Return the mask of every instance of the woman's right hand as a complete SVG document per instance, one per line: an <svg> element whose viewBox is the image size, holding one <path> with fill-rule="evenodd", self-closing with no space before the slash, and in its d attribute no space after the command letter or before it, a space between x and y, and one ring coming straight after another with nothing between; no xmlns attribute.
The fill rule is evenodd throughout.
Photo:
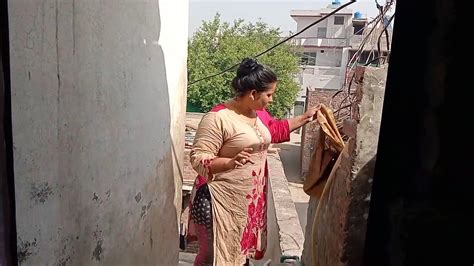
<svg viewBox="0 0 474 266"><path fill-rule="evenodd" d="M249 153L253 151L253 148L245 148L235 156L229 160L228 164L228 168L231 169L233 169L237 167L238 166L242 166L247 163L249 162L253 164L255 163L251 158L251 154Z"/></svg>

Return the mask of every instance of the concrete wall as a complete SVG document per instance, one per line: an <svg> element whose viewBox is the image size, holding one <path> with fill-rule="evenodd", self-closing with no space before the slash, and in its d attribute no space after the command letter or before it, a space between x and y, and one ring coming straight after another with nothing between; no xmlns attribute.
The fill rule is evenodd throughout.
<svg viewBox="0 0 474 266"><path fill-rule="evenodd" d="M305 37L316 37L317 35L317 28L320 27L327 27L328 23L328 22L327 18L319 23L311 27L307 30L299 35L298 37L304 38ZM298 32L306 27L315 21L320 19L322 17L294 17L297 23L297 32Z"/></svg>
<svg viewBox="0 0 474 266"><path fill-rule="evenodd" d="M273 195L272 180L272 175L269 180L268 194L267 203L268 201L267 214L267 247L266 252L264 258L258 261L251 261L255 265L263 265L269 261L271 265L277 264L282 254L280 244L279 229L277 221L276 212L275 208L276 208L274 199Z"/></svg>
<svg viewBox="0 0 474 266"><path fill-rule="evenodd" d="M300 35L298 36L299 38L310 37L317 37L317 28L321 27L323 28L327 28L327 33L326 38L349 38L353 30L352 23L352 15L339 15L337 16L343 16L345 17L344 21L344 25L334 25L334 17L332 16L311 27ZM292 18L297 22L297 31L301 30L317 20L321 19L322 16L306 17L302 17L296 16Z"/></svg>
<svg viewBox="0 0 474 266"><path fill-rule="evenodd" d="M334 93L342 88L343 77L341 76L332 75L310 74L303 74L302 78L302 82L300 90L305 90L308 88L322 88L326 90L332 90ZM328 70L322 70L322 72L320 68L315 70L316 73L321 73ZM339 68L333 68L329 71L339 72Z"/></svg>
<svg viewBox="0 0 474 266"><path fill-rule="evenodd" d="M312 228L317 207L318 203L318 199L315 197L310 197L310 199L308 203L307 218L306 226L305 231L304 237L305 237L303 250L302 255L302 259L303 265L314 265L312 255Z"/></svg>
<svg viewBox="0 0 474 266"><path fill-rule="evenodd" d="M352 30L353 32L352 21L352 15L348 15L335 14L335 15L330 17L328 23L328 37L343 38L349 38L351 35ZM344 24L342 25L335 25L334 22L334 16L337 16L343 16L344 18Z"/></svg>
<svg viewBox="0 0 474 266"><path fill-rule="evenodd" d="M186 107L187 89L186 91L187 79L187 46L188 38L187 34L188 30L188 0L168 0L159 2L160 12L160 18L162 22L166 22L165 27L162 27L160 33L159 44L163 51L168 85L169 104L171 119L170 130L172 145L174 176L179 178L174 178L175 184L175 204L177 212L178 222L180 215L180 207L182 204L181 189L184 176L184 150L185 142L183 135L185 131ZM181 33L186 32L186 34Z"/></svg>
<svg viewBox="0 0 474 266"><path fill-rule="evenodd" d="M316 227L308 226L306 240L315 239L317 244L316 248L306 241L303 260L312 265L362 265L363 253L372 182L377 151L378 141L384 96L387 67L378 68L366 67L363 76L363 81L356 92L357 100L353 109L358 124L351 124L355 127L346 131L353 134L347 143L347 147L342 153L339 166L333 169L334 178L327 195L323 195L319 202L324 205L316 218L314 212L317 200L311 198L308 213L308 225L313 224L317 218ZM311 261L315 255L317 261Z"/></svg>
<svg viewBox="0 0 474 266"><path fill-rule="evenodd" d="M316 66L341 67L342 51L341 49L329 48L320 48L322 49L318 49L316 59Z"/></svg>
<svg viewBox="0 0 474 266"><path fill-rule="evenodd" d="M9 4L14 156L19 260L22 265L70 264L75 265L175 265L178 260L177 206L180 200L178 164L183 144L180 137L184 134L184 116L186 65L187 1L119 1L115 0L93 1L80 0L58 1L43 1L11 0Z"/></svg>
<svg viewBox="0 0 474 266"><path fill-rule="evenodd" d="M269 237L275 240L280 245L273 250L281 251L280 255L291 256L296 256L300 258L303 250L304 236L295 206L290 193L287 180L281 159L278 153L268 155L268 163L270 180L269 183L271 187L269 190L271 202L269 200L269 219L272 214L276 219L276 230L277 236ZM279 256L277 259L274 253L273 256L271 265L279 265ZM270 229L268 233L276 232ZM269 220L269 226L273 226L272 225Z"/></svg>

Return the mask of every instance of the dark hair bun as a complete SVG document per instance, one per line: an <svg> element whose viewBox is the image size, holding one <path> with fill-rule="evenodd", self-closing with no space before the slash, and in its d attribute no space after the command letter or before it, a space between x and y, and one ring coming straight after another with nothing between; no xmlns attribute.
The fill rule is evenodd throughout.
<svg viewBox="0 0 474 266"><path fill-rule="evenodd" d="M232 82L232 86L237 96L241 96L252 90L256 90L258 92L262 92L270 88L271 84L277 81L277 77L275 73L269 68L257 62L256 59L250 58L244 58L240 64L237 71L237 75L233 78Z"/></svg>
<svg viewBox="0 0 474 266"><path fill-rule="evenodd" d="M237 71L237 75L238 77L242 77L247 75L255 71L261 66L256 60L256 59L249 58L246 58L240 63L239 67Z"/></svg>

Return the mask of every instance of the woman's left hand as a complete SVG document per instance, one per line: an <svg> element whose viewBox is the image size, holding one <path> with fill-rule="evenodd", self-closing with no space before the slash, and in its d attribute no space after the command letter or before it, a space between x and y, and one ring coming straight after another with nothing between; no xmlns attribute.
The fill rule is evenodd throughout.
<svg viewBox="0 0 474 266"><path fill-rule="evenodd" d="M318 104L317 106L309 108L305 113L296 117L288 119L289 126L290 132L314 120L314 117L318 110L320 109L320 105Z"/></svg>
<svg viewBox="0 0 474 266"><path fill-rule="evenodd" d="M320 108L320 107L319 103L317 106L309 108L303 115L304 122L305 124L309 122L313 121L315 115Z"/></svg>

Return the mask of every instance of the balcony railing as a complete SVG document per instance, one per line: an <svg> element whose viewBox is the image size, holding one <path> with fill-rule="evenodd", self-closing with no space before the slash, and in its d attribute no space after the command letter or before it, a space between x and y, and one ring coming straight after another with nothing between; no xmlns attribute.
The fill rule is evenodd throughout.
<svg viewBox="0 0 474 266"><path fill-rule="evenodd" d="M319 47L317 46L328 47L346 47L350 45L349 40L345 38L329 38L307 37L297 37L293 39L292 40L292 44L296 45L309 46L314 46Z"/></svg>
<svg viewBox="0 0 474 266"><path fill-rule="evenodd" d="M320 75L325 76L339 76L341 71L341 68L339 67L335 67L317 66L300 66L301 71L300 74L302 73L305 74Z"/></svg>

